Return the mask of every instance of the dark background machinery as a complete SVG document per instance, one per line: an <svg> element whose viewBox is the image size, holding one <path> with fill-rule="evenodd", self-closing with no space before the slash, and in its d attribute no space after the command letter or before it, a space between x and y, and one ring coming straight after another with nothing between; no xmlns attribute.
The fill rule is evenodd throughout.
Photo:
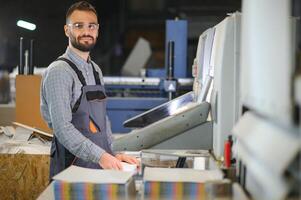
<svg viewBox="0 0 301 200"><path fill-rule="evenodd" d="M165 38L165 20L177 18L188 20L188 54L187 62L189 71L193 61L192 55L194 55L199 34L211 26L219 22L230 12L240 10L241 4L241 0L179 0L175 1L171 0L125 0L103 1L91 0L90 2L95 6L99 14L100 24L100 36L96 46L92 53L93 58L102 68L104 75L120 75L121 67L129 53L139 37L143 37L150 41L153 53L148 65L154 67L160 68L164 66ZM24 46L29 45L29 39L35 39L37 52L35 58L36 67L46 67L55 59L64 52L67 45L67 40L63 31L66 10L70 5L76 1L67 0L63 1L55 0L49 1L29 0L1 0L0 13L0 70L11 70L18 65L18 42L20 36L24 37ZM16 26L16 21L22 19L36 24L38 28L34 31L29 31Z"/></svg>

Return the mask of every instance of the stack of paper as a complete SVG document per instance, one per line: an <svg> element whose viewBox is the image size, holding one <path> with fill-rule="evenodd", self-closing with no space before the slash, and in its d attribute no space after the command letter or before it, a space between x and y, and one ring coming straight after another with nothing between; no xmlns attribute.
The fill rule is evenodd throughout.
<svg viewBox="0 0 301 200"><path fill-rule="evenodd" d="M91 169L74 166L71 166L57 175L53 177L54 181L54 193L55 199L132 199L135 195L135 187L134 182L132 177L133 173L131 172L118 171L114 170L109 170Z"/></svg>
<svg viewBox="0 0 301 200"><path fill-rule="evenodd" d="M171 168L149 168L145 168L143 180L144 184L144 199L205 199L205 190L204 183L208 181L218 180L222 180L223 176L222 172L218 170L202 170Z"/></svg>
<svg viewBox="0 0 301 200"><path fill-rule="evenodd" d="M122 171L129 172L131 172L135 174L136 172L137 174L137 165L135 164L130 164L125 162L121 162L122 167Z"/></svg>

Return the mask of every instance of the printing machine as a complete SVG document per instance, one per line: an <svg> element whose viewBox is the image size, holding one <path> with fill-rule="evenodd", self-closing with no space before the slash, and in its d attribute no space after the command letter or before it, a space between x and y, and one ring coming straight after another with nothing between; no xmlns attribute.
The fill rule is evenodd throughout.
<svg viewBox="0 0 301 200"><path fill-rule="evenodd" d="M151 54L151 48L149 42L142 38L139 39L122 68L122 77L112 77L110 76L104 77L106 92L110 98L109 99L107 107L108 115L111 120L113 133L126 133L130 131L129 128L122 126L122 122L130 118L142 113L166 102L169 96L179 96L191 90L193 82L191 77L187 75L187 36L188 26L186 20L166 20L166 45L165 68L154 69L150 68L145 69L141 69L147 62ZM167 64L170 57L168 53L169 43L173 43L172 53L173 55L172 72L167 74L168 68ZM171 93L169 88L173 88L173 93Z"/></svg>
<svg viewBox="0 0 301 200"><path fill-rule="evenodd" d="M242 14L238 13L231 14L220 23L204 32L200 37L196 56L193 67L194 83L192 91L141 114L125 122L124 126L134 128L129 134L117 139L113 143L114 150L121 151L127 150L134 151L145 149L193 149L212 150L214 157L218 160L223 160L224 143L229 134L234 136L233 149L235 160L235 174L238 182L253 199L300 199L301 171L301 164L300 113L301 89L300 67L296 63L295 53L296 45L296 20L291 17L291 2L282 0L244 0Z"/></svg>
<svg viewBox="0 0 301 200"><path fill-rule="evenodd" d="M147 148L164 149L202 149L207 150L212 149L216 151L217 155L221 155L224 140L230 132L231 128L234 124L237 111L236 89L238 66L239 37L240 17L240 13L234 13L214 27L209 29L202 34L199 38L198 48L193 67L194 84L193 91L187 93L124 122L124 126L134 128L130 133L120 138L115 140L113 146L115 150L127 150L135 151ZM211 109L211 117L208 115ZM217 147L213 149L213 144Z"/></svg>

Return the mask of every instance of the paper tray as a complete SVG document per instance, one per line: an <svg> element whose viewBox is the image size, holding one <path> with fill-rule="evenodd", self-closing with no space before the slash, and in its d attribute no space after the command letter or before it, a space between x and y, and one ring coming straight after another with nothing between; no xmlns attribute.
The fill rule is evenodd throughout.
<svg viewBox="0 0 301 200"><path fill-rule="evenodd" d="M177 112L177 110L186 105L194 101L194 94L193 92L189 92L177 98L158 106L150 110L132 118L128 120L123 123L124 127L131 128L140 128L145 127L149 125L162 119L172 115L173 113Z"/></svg>

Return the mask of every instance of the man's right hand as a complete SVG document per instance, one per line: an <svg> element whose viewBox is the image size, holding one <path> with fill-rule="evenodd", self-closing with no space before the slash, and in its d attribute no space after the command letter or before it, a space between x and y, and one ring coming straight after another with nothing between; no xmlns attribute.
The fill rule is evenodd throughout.
<svg viewBox="0 0 301 200"><path fill-rule="evenodd" d="M116 158L108 153L104 152L100 159L99 164L103 169L107 169L122 170L122 166L120 161Z"/></svg>

